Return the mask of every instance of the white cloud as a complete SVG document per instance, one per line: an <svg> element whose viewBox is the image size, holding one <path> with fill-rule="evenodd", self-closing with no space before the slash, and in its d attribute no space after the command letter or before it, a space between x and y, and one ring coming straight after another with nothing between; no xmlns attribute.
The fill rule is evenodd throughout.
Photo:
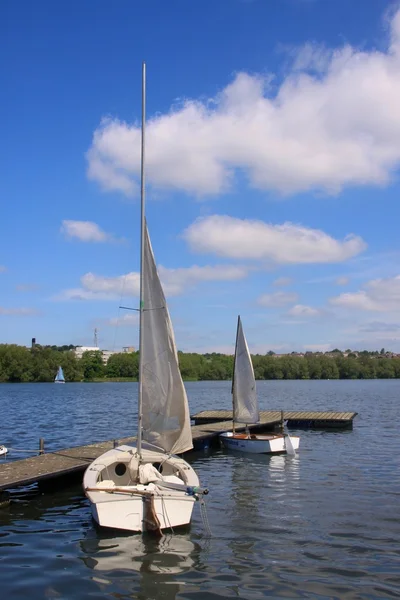
<svg viewBox="0 0 400 600"><path fill-rule="evenodd" d="M122 296L139 296L140 284L140 275L136 272L132 272L124 275L113 277L100 276L89 272L82 276L80 280L81 284L81 288L76 288L64 290L52 299L56 300L113 300L118 299Z"/></svg>
<svg viewBox="0 0 400 600"><path fill-rule="evenodd" d="M276 263L287 264L314 263L333 263L343 261L362 252L366 247L365 242L359 237L352 235L347 236L343 241L339 241L320 230L312 229L290 223L275 225L256 220L239 219L225 215L213 215L197 219L184 231L183 236L193 251L204 253L213 253L219 256L240 259L270 260Z"/></svg>
<svg viewBox="0 0 400 600"><path fill-rule="evenodd" d="M113 300L125 296L139 296L140 286L140 275L136 272L132 272L125 275L114 277L107 277L88 273L81 277L81 288L68 289L55 296L54 300ZM162 266L157 267L162 282L164 291L167 296L180 295L198 283L210 281L237 281L247 276L248 270L244 267L231 265L199 266L194 266L187 268L169 269Z"/></svg>
<svg viewBox="0 0 400 600"><path fill-rule="evenodd" d="M380 279L376 279L369 282L364 286L365 289L350 293L344 293L330 299L330 303L334 305L346 308L369 311L386 312L400 312L400 274L392 278Z"/></svg>
<svg viewBox="0 0 400 600"><path fill-rule="evenodd" d="M188 268L168 269L160 266L158 270L165 290L166 295L178 295L182 293L189 287L201 282L210 281L236 281L245 278L249 272L246 267L231 265L197 266L195 265Z"/></svg>
<svg viewBox="0 0 400 600"><path fill-rule="evenodd" d="M83 221L63 220L60 230L66 237L71 239L74 238L78 239L83 242L106 242L115 241L115 239L112 235L105 232L95 223L90 221Z"/></svg>
<svg viewBox="0 0 400 600"><path fill-rule="evenodd" d="M278 307L286 305L296 301L298 299L298 295L295 293L284 292L280 291L281 292L276 292L269 294L265 294L258 298L258 304L265 307Z"/></svg>
<svg viewBox="0 0 400 600"><path fill-rule="evenodd" d="M21 307L15 308L11 308L1 307L0 305L0 316L2 315L13 316L27 316L38 315L39 313L36 309L30 308Z"/></svg>
<svg viewBox="0 0 400 600"><path fill-rule="evenodd" d="M0 273L3 273L7 271L7 269L4 265L0 265Z"/></svg>
<svg viewBox="0 0 400 600"><path fill-rule="evenodd" d="M272 285L276 287L284 287L289 285L292 283L292 279L288 277L280 277L275 280Z"/></svg>
<svg viewBox="0 0 400 600"><path fill-rule="evenodd" d="M342 276L340 277L338 277L335 281L336 284L340 286L344 286L348 284L350 280L348 277Z"/></svg>
<svg viewBox="0 0 400 600"><path fill-rule="evenodd" d="M305 305L297 304L290 309L289 309L287 314L291 316L298 317L314 317L322 315L322 311L318 309Z"/></svg>
<svg viewBox="0 0 400 600"><path fill-rule="evenodd" d="M391 17L389 37L386 50L360 50L349 45L334 49L323 49L306 44L286 78L273 87L274 74L260 75L241 72L216 97L203 100L186 99L172 106L169 112L152 116L147 125L147 160L149 180L154 186L181 190L198 196L222 193L233 184L236 170L244 171L253 187L287 194L315 190L337 193L347 185L386 185L400 161L400 10ZM91 147L87 153L88 176L107 190L119 190L125 194L135 193L140 170L140 126L115 119L104 119L94 133Z"/></svg>

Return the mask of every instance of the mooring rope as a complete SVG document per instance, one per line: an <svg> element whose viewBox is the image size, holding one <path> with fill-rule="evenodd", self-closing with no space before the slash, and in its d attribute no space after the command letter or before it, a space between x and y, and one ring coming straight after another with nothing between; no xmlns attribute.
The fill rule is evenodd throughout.
<svg viewBox="0 0 400 600"><path fill-rule="evenodd" d="M210 537L212 536L211 530L209 522L207 513L206 504L203 497L201 497L200 500L200 511L204 529L207 535Z"/></svg>

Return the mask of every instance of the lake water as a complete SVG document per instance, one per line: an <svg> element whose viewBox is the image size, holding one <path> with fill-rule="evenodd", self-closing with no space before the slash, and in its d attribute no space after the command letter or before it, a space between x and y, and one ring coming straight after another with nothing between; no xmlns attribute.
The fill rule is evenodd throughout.
<svg viewBox="0 0 400 600"><path fill-rule="evenodd" d="M400 598L400 445L398 427L400 412L400 380L374 380L370 381L319 381L257 382L261 408L358 411L353 430L340 432L301 431L300 453L295 457L247 457L221 450L194 454L190 459L204 486L208 486L207 513L212 535L207 537L197 503L191 526L182 533L164 536L159 542L147 536L109 533L96 529L80 485L42 496L33 490L17 493L10 507L0 510L0 575L1 597L8 600L37 599L81 600L86 599L211 599L235 597L253 600L264 598L363 599ZM34 384L0 385L0 442L17 449L37 449L39 437L44 437L47 450L135 434L135 383L103 384ZM192 413L203 409L230 408L230 382L197 382L186 384ZM25 456L11 452L9 460Z"/></svg>

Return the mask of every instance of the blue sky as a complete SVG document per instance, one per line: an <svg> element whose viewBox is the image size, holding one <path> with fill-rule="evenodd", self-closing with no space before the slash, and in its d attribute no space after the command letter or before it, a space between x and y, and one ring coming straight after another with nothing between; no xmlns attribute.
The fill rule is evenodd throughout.
<svg viewBox="0 0 400 600"><path fill-rule="evenodd" d="M101 347L111 349L137 343L136 315L118 310L120 303L136 306L139 239L139 202L138 193L142 59L146 60L148 72L148 224L171 312L178 346L181 350L232 352L239 312L252 352L385 347L400 351L399 186L400 146L400 15L397 4L380 0L210 0L200 2L149 0L145 3L65 0L16 0L0 6L0 107L2 116L0 254L0 343L29 344L32 337L45 344L92 344L94 327L98 328Z"/></svg>

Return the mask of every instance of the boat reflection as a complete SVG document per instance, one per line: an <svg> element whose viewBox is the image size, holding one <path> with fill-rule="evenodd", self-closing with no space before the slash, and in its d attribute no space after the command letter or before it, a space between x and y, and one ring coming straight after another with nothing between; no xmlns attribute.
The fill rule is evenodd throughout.
<svg viewBox="0 0 400 600"><path fill-rule="evenodd" d="M133 570L139 572L171 574L180 574L192 568L201 549L199 545L190 540L188 534L170 534L157 538L151 535L137 535L127 534L105 535L93 529L86 539L80 542L84 555L82 559L89 568L98 571L125 570Z"/></svg>
<svg viewBox="0 0 400 600"><path fill-rule="evenodd" d="M276 455L234 454L230 452L231 459L230 470L230 502L232 509L232 522L236 521L239 528L244 521L248 521L251 514L251 521L254 527L263 529L266 523L265 519L271 517L272 511L277 509L284 510L286 505L292 503L295 499L300 477L300 460L298 456L292 457L285 455Z"/></svg>
<svg viewBox="0 0 400 600"><path fill-rule="evenodd" d="M190 539L188 534L168 534L158 539L151 535L146 534L140 535L124 534L119 533L105 535L104 531L90 530L85 539L80 542L82 553L81 559L90 570L94 571L92 579L98 583L102 589L112 588L117 589L118 593L122 590L130 597L157 598L162 596L163 600L175 600L178 594L182 593L185 583L179 576L193 569L197 570L199 566L201 547Z"/></svg>

